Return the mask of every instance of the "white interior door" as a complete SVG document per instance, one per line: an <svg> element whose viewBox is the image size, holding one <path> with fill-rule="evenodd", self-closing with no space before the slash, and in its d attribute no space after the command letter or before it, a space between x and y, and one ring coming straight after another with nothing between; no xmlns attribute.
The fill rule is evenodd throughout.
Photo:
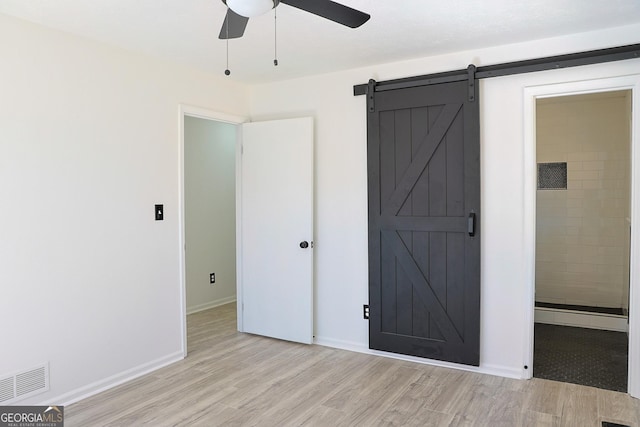
<svg viewBox="0 0 640 427"><path fill-rule="evenodd" d="M240 243L240 265L242 331L302 343L311 343L313 338L313 118L294 119L242 124Z"/></svg>

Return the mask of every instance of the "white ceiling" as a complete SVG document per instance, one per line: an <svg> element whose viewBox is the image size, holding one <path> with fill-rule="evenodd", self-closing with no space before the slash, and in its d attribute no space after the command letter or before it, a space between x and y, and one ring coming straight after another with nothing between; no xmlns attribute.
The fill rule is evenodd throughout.
<svg viewBox="0 0 640 427"><path fill-rule="evenodd" d="M640 23L640 0L338 0L343 4L369 13L373 17L359 29L350 29L286 5L278 6L278 67L273 67L274 43L273 13L250 19L244 38L229 41L229 66L232 79L249 83L265 82L458 51L474 49L632 24ZM0 12L121 47L193 66L223 75L226 65L226 42L217 38L227 7L219 0L0 0Z"/></svg>

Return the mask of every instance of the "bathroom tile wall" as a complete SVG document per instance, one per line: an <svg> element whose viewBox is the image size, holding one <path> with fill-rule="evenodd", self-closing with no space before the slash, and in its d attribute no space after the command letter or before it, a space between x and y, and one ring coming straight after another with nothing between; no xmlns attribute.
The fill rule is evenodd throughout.
<svg viewBox="0 0 640 427"><path fill-rule="evenodd" d="M537 111L537 163L567 162L567 190L537 190L536 301L607 307L626 307L628 301L630 178L630 95L628 91L551 98L538 100Z"/></svg>

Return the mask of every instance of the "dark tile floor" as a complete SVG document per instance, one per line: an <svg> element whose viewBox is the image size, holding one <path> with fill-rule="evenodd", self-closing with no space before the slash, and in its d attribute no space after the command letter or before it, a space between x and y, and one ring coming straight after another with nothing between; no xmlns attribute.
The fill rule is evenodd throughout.
<svg viewBox="0 0 640 427"><path fill-rule="evenodd" d="M589 386L621 392L627 392L627 370L628 338L626 333L535 323L534 359L534 377Z"/></svg>

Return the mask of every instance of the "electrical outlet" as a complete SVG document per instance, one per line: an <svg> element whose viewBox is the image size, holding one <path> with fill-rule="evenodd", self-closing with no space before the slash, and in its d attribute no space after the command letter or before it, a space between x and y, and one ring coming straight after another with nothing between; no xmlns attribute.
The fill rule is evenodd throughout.
<svg viewBox="0 0 640 427"><path fill-rule="evenodd" d="M210 273L210 284L215 284L215 273Z"/></svg>
<svg viewBox="0 0 640 427"><path fill-rule="evenodd" d="M365 319L369 319L369 305L365 305L367 304L363 305L363 318Z"/></svg>

